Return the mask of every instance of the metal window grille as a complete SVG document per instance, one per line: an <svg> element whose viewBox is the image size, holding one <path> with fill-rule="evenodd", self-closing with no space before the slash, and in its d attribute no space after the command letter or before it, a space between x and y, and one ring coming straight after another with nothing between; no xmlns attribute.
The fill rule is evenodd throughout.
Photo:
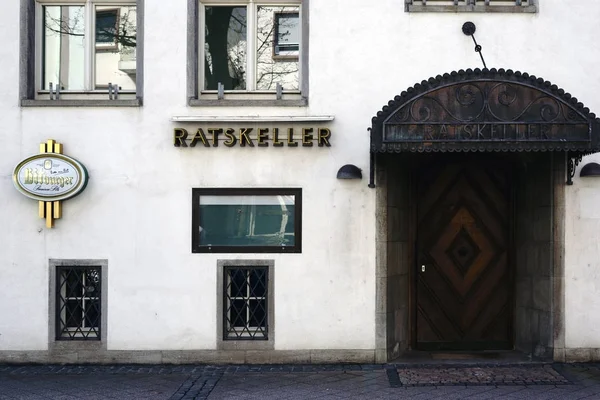
<svg viewBox="0 0 600 400"><path fill-rule="evenodd" d="M511 5L516 6L528 6L533 2L530 0L406 0L407 4L414 5L455 5L459 6L480 5L492 6L496 5L501 6Z"/></svg>
<svg viewBox="0 0 600 400"><path fill-rule="evenodd" d="M86 267L76 266L58 266L57 270L56 289L56 340L101 340L101 266Z"/></svg>
<svg viewBox="0 0 600 400"><path fill-rule="evenodd" d="M243 267L235 266L224 266L224 316L223 320L224 324L223 335L223 340L268 340L268 266Z"/></svg>

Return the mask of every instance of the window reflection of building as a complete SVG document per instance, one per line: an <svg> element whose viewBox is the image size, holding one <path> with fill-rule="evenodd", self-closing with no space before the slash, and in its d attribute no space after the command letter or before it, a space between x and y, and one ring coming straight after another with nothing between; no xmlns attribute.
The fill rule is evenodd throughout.
<svg viewBox="0 0 600 400"><path fill-rule="evenodd" d="M136 11L136 7L119 7L118 10L111 9L112 6L96 6L96 23L98 23L98 16L106 15L105 12L119 12L113 19L107 19L103 21L106 27L105 32L100 32L96 28L96 34L101 34L102 42L98 41L96 36L95 73L95 89L103 89L108 87L108 83L119 86L120 90L135 90L136 69L135 55ZM111 31L110 22L115 22L115 35L112 35L113 41L110 41L111 37Z"/></svg>
<svg viewBox="0 0 600 400"><path fill-rule="evenodd" d="M85 30L85 10L83 6L43 6L43 13L44 28L43 35L43 49L44 59L42 77L42 90L49 90L51 83L54 87L58 84L61 90L85 90L84 70L85 46L84 34Z"/></svg>
<svg viewBox="0 0 600 400"><path fill-rule="evenodd" d="M204 11L203 47L204 57L204 90L217 90L220 82L225 90L275 91L279 84L284 90L293 91L299 90L300 69L299 64L300 35L299 6L266 6L249 4L249 6L205 6ZM256 7L256 18L248 18L249 7Z"/></svg>
<svg viewBox="0 0 600 400"><path fill-rule="evenodd" d="M200 217L202 230L201 245L226 246L259 246L263 245L272 246L293 246L295 242L294 217L294 196L202 196L200 203Z"/></svg>
<svg viewBox="0 0 600 400"><path fill-rule="evenodd" d="M90 10L91 6L75 5L67 6L47 5L42 7L43 12L42 53L42 76L40 88L48 91L51 87L57 87L62 91L83 91L107 89L109 84L118 85L122 91L136 91L136 6L97 6ZM87 40L86 35L87 27L90 23L88 15L93 15L94 21L93 39Z"/></svg>
<svg viewBox="0 0 600 400"><path fill-rule="evenodd" d="M273 47L273 56L287 56L297 58L299 54L300 33L299 18L299 12L276 12L274 19L274 25L275 29Z"/></svg>

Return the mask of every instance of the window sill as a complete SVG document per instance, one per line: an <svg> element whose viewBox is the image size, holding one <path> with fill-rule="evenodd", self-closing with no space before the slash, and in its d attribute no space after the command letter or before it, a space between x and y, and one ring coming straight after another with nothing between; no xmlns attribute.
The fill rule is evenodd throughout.
<svg viewBox="0 0 600 400"><path fill-rule="evenodd" d="M195 254L201 253L206 254L215 253L222 254L251 253L255 254L264 253L278 253L282 254L297 253L302 253L301 247L296 245L297 246L199 246L197 245L192 248L192 253Z"/></svg>
<svg viewBox="0 0 600 400"><path fill-rule="evenodd" d="M260 99L224 99L220 100L216 99L195 99L193 98L188 100L188 105L194 107L216 107L214 106L221 107L305 107L309 104L307 98L295 99L284 99L280 100Z"/></svg>
<svg viewBox="0 0 600 400"><path fill-rule="evenodd" d="M106 350L107 346L105 341L97 340L56 340L49 343L49 351L75 351L80 350L93 351L97 351Z"/></svg>
<svg viewBox="0 0 600 400"><path fill-rule="evenodd" d="M138 107L142 106L142 99L119 100L91 100L93 99L86 100L76 99L64 100L55 100L21 99L21 107Z"/></svg>
<svg viewBox="0 0 600 400"><path fill-rule="evenodd" d="M514 6L509 5L505 6L490 5L492 6L478 5L461 6L447 5L407 5L407 12L451 12L455 13L460 12L471 12L494 13L537 13L537 9L536 5L522 6Z"/></svg>
<svg viewBox="0 0 600 400"><path fill-rule="evenodd" d="M274 350L274 340L272 337L266 340L264 338L252 340L232 340L230 339L224 340L221 338L218 340L217 347L218 350Z"/></svg>

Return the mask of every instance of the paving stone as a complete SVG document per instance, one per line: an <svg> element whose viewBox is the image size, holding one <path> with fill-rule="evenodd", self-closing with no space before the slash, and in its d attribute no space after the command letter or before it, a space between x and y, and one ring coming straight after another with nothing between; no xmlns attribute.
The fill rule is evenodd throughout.
<svg viewBox="0 0 600 400"><path fill-rule="evenodd" d="M414 367L387 365L179 365L32 365L0 366L0 400L32 399L84 399L88 400L101 399L127 400L131 399L170 400L231 399L365 399L490 399L600 399L600 366L596 364L512 366L486 365L470 366L466 365L422 366ZM429 386L402 387L401 377L406 380L420 378L420 382ZM553 382L561 385L548 385Z"/></svg>

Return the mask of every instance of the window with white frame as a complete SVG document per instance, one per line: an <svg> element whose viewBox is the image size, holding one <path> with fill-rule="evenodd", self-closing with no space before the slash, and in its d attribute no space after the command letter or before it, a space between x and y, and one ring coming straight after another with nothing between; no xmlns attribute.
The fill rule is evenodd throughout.
<svg viewBox="0 0 600 400"><path fill-rule="evenodd" d="M22 70L22 100L38 100L135 99L139 97L138 82L138 4L142 0L78 0L51 1L47 0L30 0L34 3L24 7L27 30L32 33L33 41L22 40L22 54L27 58L31 58ZM32 72L28 65L34 65Z"/></svg>
<svg viewBox="0 0 600 400"><path fill-rule="evenodd" d="M406 0L406 11L413 12L470 12L537 12L536 0Z"/></svg>
<svg viewBox="0 0 600 400"><path fill-rule="evenodd" d="M198 63L199 67L198 90L204 96L217 95L221 99L247 94L272 94L265 99L286 97L301 96L304 80L302 41L302 0L283 0L279 1L267 0L240 0L236 1L220 0L201 0L199 4Z"/></svg>

